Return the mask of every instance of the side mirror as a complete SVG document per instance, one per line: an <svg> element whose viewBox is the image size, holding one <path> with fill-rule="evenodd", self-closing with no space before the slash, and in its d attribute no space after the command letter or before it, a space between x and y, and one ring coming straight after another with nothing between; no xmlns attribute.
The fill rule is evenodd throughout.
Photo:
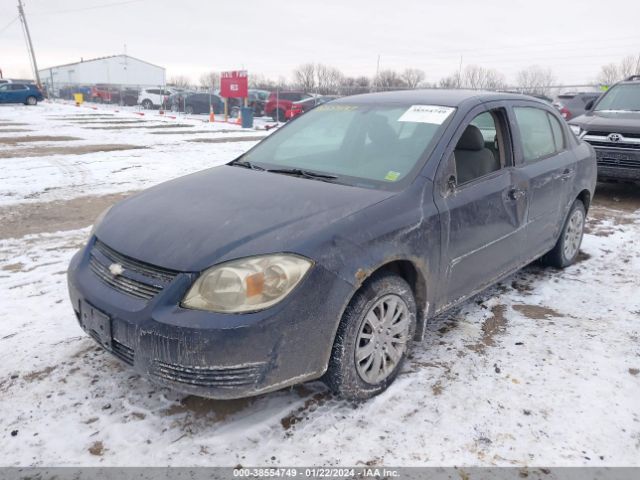
<svg viewBox="0 0 640 480"><path fill-rule="evenodd" d="M594 100L590 100L590 101L586 103L585 108L586 111L590 111L592 108L595 102Z"/></svg>

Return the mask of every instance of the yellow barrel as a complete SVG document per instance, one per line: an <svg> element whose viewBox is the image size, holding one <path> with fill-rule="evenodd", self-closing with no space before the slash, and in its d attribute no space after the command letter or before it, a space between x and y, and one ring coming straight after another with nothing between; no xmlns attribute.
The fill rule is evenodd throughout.
<svg viewBox="0 0 640 480"><path fill-rule="evenodd" d="M81 93L74 93L74 98L76 103L78 104L82 104L84 100L83 98L83 94Z"/></svg>

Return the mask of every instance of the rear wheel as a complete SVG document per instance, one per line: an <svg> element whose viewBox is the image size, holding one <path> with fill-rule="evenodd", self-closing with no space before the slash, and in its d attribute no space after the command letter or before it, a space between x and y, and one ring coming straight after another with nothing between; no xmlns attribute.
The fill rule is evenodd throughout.
<svg viewBox="0 0 640 480"><path fill-rule="evenodd" d="M189 114L193 114L194 113L194 109L192 105L186 105L185 109L185 113Z"/></svg>
<svg viewBox="0 0 640 480"><path fill-rule="evenodd" d="M543 263L558 268L564 268L574 263L578 255L584 231L586 212L583 202L580 200L576 200L570 210L562 230L556 244L553 249L542 258Z"/></svg>
<svg viewBox="0 0 640 480"><path fill-rule="evenodd" d="M149 110L153 108L153 104L150 99L146 99L144 100L143 100L142 104L141 104L143 108Z"/></svg>
<svg viewBox="0 0 640 480"><path fill-rule="evenodd" d="M330 389L342 397L354 400L365 400L385 390L393 381L401 369L408 350L409 343L415 332L416 320L416 304L410 287L402 278L390 273L382 272L369 279L353 297L342 318L336 336L328 369L323 379Z"/></svg>
<svg viewBox="0 0 640 480"><path fill-rule="evenodd" d="M29 96L28 98L27 96L26 103L28 105L33 106L37 104L37 98L34 96Z"/></svg>
<svg viewBox="0 0 640 480"><path fill-rule="evenodd" d="M277 109L273 111L272 116L273 121L277 121L284 122L285 120L285 111L281 109Z"/></svg>

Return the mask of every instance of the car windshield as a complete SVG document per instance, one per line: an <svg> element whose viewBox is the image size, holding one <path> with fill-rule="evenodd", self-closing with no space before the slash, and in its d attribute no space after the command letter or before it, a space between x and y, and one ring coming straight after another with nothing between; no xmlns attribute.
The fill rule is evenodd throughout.
<svg viewBox="0 0 640 480"><path fill-rule="evenodd" d="M240 158L243 162L269 170L298 169L333 176L336 182L372 188L395 189L405 180L410 181L413 171L420 167L420 160L427 149L431 149L455 108L427 105L386 105L327 103L316 108L292 122L280 131L265 140Z"/></svg>
<svg viewBox="0 0 640 480"><path fill-rule="evenodd" d="M598 103L595 109L597 111L640 111L640 83L636 84L622 84L612 87L601 99Z"/></svg>

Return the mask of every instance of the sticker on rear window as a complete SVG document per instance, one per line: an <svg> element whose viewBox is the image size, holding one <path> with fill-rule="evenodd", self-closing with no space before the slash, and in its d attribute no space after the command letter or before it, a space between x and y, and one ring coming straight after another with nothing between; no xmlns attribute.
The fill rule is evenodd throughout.
<svg viewBox="0 0 640 480"><path fill-rule="evenodd" d="M413 105L397 120L401 122L407 122L426 123L440 125L444 122L455 109L456 108L431 105Z"/></svg>

